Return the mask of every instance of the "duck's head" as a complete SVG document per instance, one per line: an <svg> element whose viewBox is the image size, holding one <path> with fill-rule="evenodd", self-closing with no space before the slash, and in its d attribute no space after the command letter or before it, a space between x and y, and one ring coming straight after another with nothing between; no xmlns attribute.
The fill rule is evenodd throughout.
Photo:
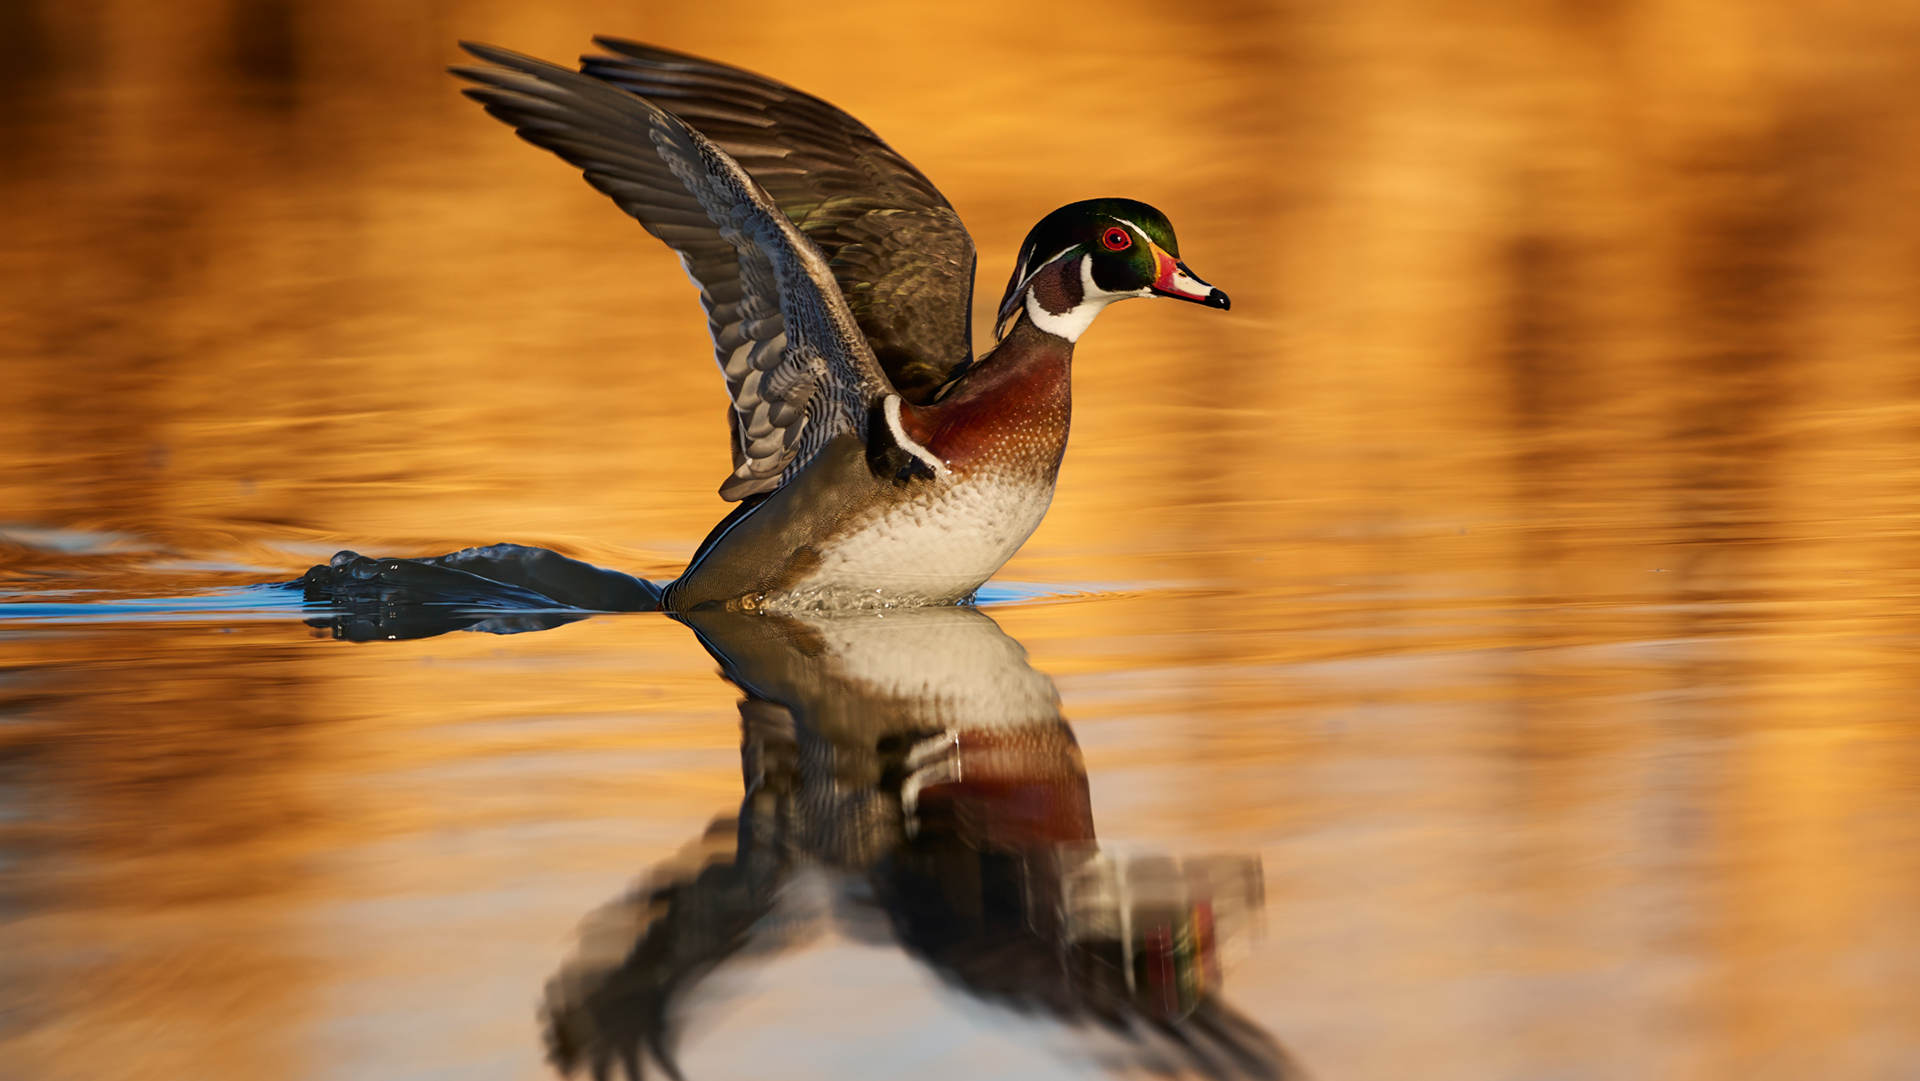
<svg viewBox="0 0 1920 1081"><path fill-rule="evenodd" d="M997 315L997 337L1023 308L1039 329L1074 342L1104 307L1114 301L1134 297L1164 296L1227 310L1230 306L1228 295L1192 274L1179 257L1176 236L1165 215L1148 204L1129 199L1109 198L1075 202L1049 213L1028 233Z"/></svg>

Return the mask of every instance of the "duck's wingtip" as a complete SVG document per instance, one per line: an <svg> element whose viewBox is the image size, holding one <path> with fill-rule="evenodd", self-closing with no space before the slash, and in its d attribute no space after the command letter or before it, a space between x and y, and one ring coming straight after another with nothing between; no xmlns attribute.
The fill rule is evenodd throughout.
<svg viewBox="0 0 1920 1081"><path fill-rule="evenodd" d="M490 63L521 70L529 70L534 67L552 66L533 57L505 48L485 43L460 38L457 43L462 50L479 59Z"/></svg>
<svg viewBox="0 0 1920 1081"><path fill-rule="evenodd" d="M660 62L691 62L710 63L690 54L635 40L613 35L597 34L592 37L593 43L616 54L630 58Z"/></svg>

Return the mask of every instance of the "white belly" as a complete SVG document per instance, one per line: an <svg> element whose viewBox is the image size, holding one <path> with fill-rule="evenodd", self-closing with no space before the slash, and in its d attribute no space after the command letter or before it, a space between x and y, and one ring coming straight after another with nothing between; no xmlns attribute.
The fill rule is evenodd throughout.
<svg viewBox="0 0 1920 1081"><path fill-rule="evenodd" d="M821 564L781 595L766 597L766 607L777 609L875 607L953 603L965 597L1002 567L1039 525L1051 501L1052 485L1017 481L995 472L962 477L953 473L928 484L916 498L876 509L823 546Z"/></svg>

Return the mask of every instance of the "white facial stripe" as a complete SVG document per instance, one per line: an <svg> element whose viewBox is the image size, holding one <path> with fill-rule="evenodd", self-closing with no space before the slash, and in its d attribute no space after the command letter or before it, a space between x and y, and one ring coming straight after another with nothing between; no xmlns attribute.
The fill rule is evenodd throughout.
<svg viewBox="0 0 1920 1081"><path fill-rule="evenodd" d="M1070 246L1068 249L1063 249L1047 259L1036 263L1016 288L1015 292L1026 288L1037 274L1043 269L1072 250Z"/></svg>
<svg viewBox="0 0 1920 1081"><path fill-rule="evenodd" d="M1040 271L1072 250L1072 247L1062 250L1046 260L1035 265L1010 292L1010 295L1019 296L1028 290L1033 280ZM996 321L995 330L996 337L1004 332L1005 321ZM1031 293L1027 291L1024 301L1027 308L1032 309L1033 305Z"/></svg>
<svg viewBox="0 0 1920 1081"><path fill-rule="evenodd" d="M933 470L936 476L945 475L950 471L945 463L924 446L918 443L905 433L901 420L902 398L898 395L888 395L883 401L883 411L891 433L897 444Z"/></svg>
<svg viewBox="0 0 1920 1081"><path fill-rule="evenodd" d="M1142 243L1153 243L1151 239L1140 226L1127 219L1115 218L1131 229L1139 238Z"/></svg>

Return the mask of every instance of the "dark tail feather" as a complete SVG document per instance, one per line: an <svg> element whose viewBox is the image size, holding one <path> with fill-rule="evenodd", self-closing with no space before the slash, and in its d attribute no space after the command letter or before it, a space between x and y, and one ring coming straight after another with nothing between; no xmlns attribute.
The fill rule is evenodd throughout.
<svg viewBox="0 0 1920 1081"><path fill-rule="evenodd" d="M345 550L280 588L301 589L307 601L330 609L324 616L308 621L316 626L331 626L335 637L358 641L422 638L461 629L508 633L543 630L580 620L595 612L652 611L659 607L661 588L644 580L575 560L547 549L503 544L467 549L444 556L413 559L374 559Z"/></svg>

